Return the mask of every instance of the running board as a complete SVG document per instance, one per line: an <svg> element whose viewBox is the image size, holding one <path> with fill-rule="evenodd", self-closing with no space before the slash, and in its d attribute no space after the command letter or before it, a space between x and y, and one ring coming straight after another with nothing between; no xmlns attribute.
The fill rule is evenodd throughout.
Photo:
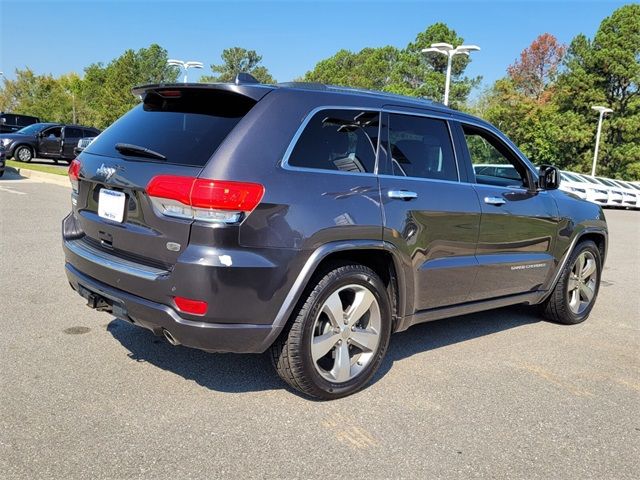
<svg viewBox="0 0 640 480"><path fill-rule="evenodd" d="M458 305L419 311L405 318L402 323L396 331L400 331L405 330L413 325L451 317L459 316L503 307L518 304L537 304L544 297L545 291L535 291L522 294L511 295L487 300L471 302Z"/></svg>

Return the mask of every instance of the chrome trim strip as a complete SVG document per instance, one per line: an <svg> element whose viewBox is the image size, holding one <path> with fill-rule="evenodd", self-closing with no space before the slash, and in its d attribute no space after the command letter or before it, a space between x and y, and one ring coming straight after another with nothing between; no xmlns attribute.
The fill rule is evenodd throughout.
<svg viewBox="0 0 640 480"><path fill-rule="evenodd" d="M169 273L170 271L144 265L128 260L116 256L100 250L88 244L81 239L76 240L65 240L64 245L67 249L76 255L90 262L125 274L152 281L156 280L160 277Z"/></svg>
<svg viewBox="0 0 640 480"><path fill-rule="evenodd" d="M349 172L309 168L293 166L288 163L293 150L306 127L315 114L321 111L334 109L341 110L363 111L378 112L380 116L378 140L378 149L381 148L382 113L393 113L437 119L445 121L453 151L458 180L446 182L460 183L460 169L458 152L457 152L449 120L453 119L451 114L447 115L428 112L423 113L411 111L403 111L384 108L361 107L334 105L324 105L313 108L305 117L292 138L280 162L280 166L285 170L306 172L311 173L322 173L337 174L357 176L384 176L378 173L380 167L379 162L380 156L378 151L376 151L376 161L373 173ZM401 178L421 180L433 180L429 178L405 176L383 175L388 178Z"/></svg>

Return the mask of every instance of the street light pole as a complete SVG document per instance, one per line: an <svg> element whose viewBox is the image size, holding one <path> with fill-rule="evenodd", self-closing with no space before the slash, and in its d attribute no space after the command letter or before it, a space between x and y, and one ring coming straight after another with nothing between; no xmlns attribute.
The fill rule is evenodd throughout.
<svg viewBox="0 0 640 480"><path fill-rule="evenodd" d="M452 62L454 55L461 54L468 55L472 51L478 51L481 49L476 45L461 45L454 48L451 44L445 43L434 43L428 48L423 49L421 53L439 53L447 56L447 65L445 82L444 105L449 105L449 99L451 76Z"/></svg>
<svg viewBox="0 0 640 480"><path fill-rule="evenodd" d="M610 108L599 106L592 106L592 109L599 112L599 117L597 130L595 147L594 151L594 155L592 167L591 176L595 176L598 155L602 124L604 116L609 113L614 111Z"/></svg>
<svg viewBox="0 0 640 480"><path fill-rule="evenodd" d="M184 61L173 59L169 59L167 62L168 65L181 67L185 73L183 83L187 83L188 77L188 69L191 68L203 69L203 63L196 61Z"/></svg>

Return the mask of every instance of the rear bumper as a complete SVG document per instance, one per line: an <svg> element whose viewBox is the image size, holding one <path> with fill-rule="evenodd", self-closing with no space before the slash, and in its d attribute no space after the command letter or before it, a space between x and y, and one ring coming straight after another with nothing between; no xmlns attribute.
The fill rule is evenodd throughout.
<svg viewBox="0 0 640 480"><path fill-rule="evenodd" d="M266 350L277 333L272 325L208 323L184 319L171 307L144 299L109 286L80 272L68 262L65 267L67 277L72 288L86 299L91 295L100 297L106 304L102 309L110 312L116 317L150 330L159 335L165 328L181 345L212 352L260 353Z"/></svg>

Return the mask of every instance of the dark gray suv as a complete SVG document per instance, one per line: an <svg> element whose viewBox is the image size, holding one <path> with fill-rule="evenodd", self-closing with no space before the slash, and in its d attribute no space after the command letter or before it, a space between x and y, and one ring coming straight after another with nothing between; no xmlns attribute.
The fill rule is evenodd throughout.
<svg viewBox="0 0 640 480"><path fill-rule="evenodd" d="M169 342L213 352L263 352L269 349L277 372L289 385L311 396L329 399L354 393L371 379L385 355L391 334L419 323L514 304L539 305L545 317L565 325L585 321L596 299L607 246L607 227L601 207L558 190L559 173L553 166L536 169L502 133L486 122L428 101L380 93L309 84L260 85L236 83L149 85L134 90L144 100L100 135L71 163L72 211L62 222L68 282L92 307L165 336ZM474 165L506 165L505 169L474 169Z"/></svg>

